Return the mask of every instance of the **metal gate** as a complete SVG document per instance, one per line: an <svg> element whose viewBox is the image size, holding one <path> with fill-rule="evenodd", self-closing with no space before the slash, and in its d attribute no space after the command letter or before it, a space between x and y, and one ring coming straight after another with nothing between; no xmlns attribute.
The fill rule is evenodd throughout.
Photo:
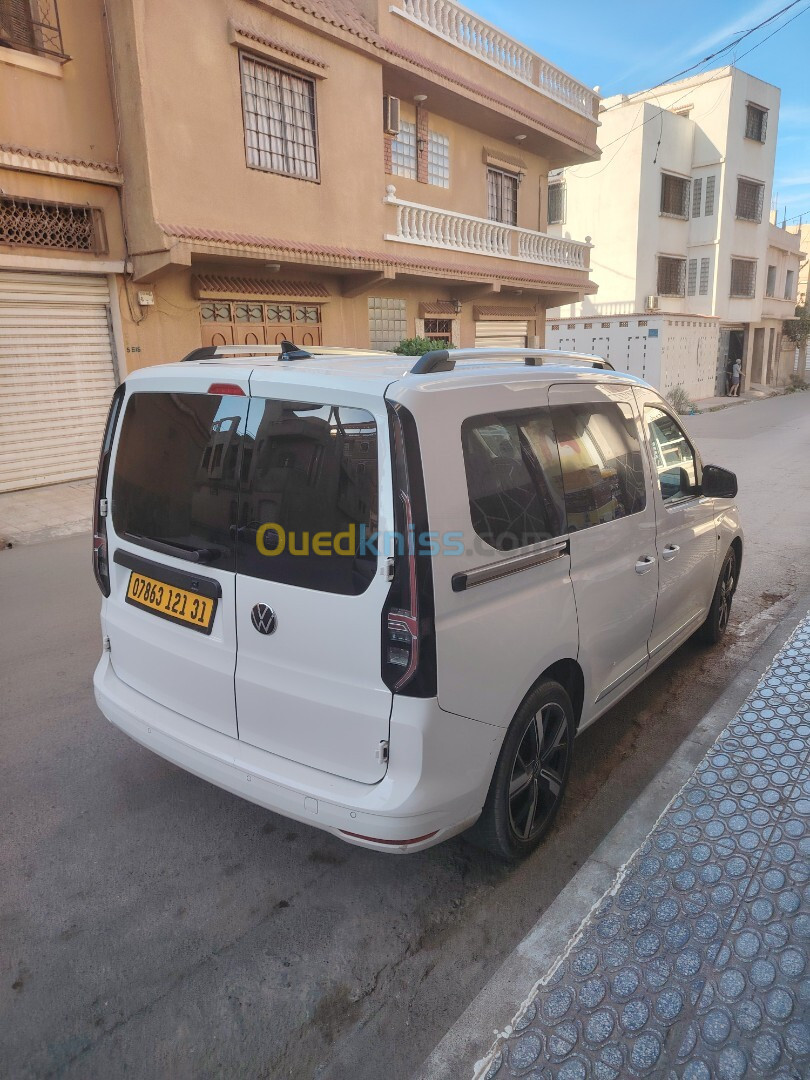
<svg viewBox="0 0 810 1080"><path fill-rule="evenodd" d="M90 477L95 473L104 421L116 380L110 318L110 298L106 276L7 271L0 271L0 492Z"/></svg>
<svg viewBox="0 0 810 1080"><path fill-rule="evenodd" d="M528 320L495 320L491 321L477 321L475 332L475 347L491 347L495 346L526 347L528 340Z"/></svg>

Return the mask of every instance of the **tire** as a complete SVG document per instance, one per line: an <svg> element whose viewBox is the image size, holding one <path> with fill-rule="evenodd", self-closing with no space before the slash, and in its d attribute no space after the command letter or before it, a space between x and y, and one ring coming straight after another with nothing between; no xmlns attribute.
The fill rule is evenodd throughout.
<svg viewBox="0 0 810 1080"><path fill-rule="evenodd" d="M575 731L574 714L570 699L562 686L551 680L544 680L533 689L520 706L507 731L496 766L481 816L468 835L473 842L505 860L519 860L535 849L552 824L562 802L570 771Z"/></svg>
<svg viewBox="0 0 810 1080"><path fill-rule="evenodd" d="M699 640L708 645L718 644L724 636L730 616L731 606L737 583L737 556L733 547L728 550L724 560L707 617L697 633Z"/></svg>

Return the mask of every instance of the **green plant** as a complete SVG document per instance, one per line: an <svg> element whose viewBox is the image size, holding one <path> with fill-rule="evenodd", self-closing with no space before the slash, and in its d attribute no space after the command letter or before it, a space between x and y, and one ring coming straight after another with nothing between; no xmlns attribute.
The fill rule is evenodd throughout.
<svg viewBox="0 0 810 1080"><path fill-rule="evenodd" d="M404 339L394 348L394 352L401 355L414 356L419 356L425 353L439 349L452 349L456 347L453 344L444 340L432 339L425 337L414 337Z"/></svg>
<svg viewBox="0 0 810 1080"><path fill-rule="evenodd" d="M804 351L810 341L810 307L800 305L795 308L795 318L784 322L783 327L785 336L799 349L800 353Z"/></svg>
<svg viewBox="0 0 810 1080"><path fill-rule="evenodd" d="M800 391L805 391L810 389L810 385L797 373L792 373L789 377L789 385L786 390L786 393L792 393Z"/></svg>
<svg viewBox="0 0 810 1080"><path fill-rule="evenodd" d="M666 397L675 410L680 415L687 415L695 412L695 404L688 395L682 385L679 384L668 391Z"/></svg>

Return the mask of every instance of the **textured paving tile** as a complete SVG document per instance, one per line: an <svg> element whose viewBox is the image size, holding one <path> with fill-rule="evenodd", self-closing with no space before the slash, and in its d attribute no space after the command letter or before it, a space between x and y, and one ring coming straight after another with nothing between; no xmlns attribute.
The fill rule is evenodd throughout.
<svg viewBox="0 0 810 1080"><path fill-rule="evenodd" d="M810 626L810 618L800 626L615 883L569 951L539 989L490 1066L486 1080L520 1077L530 1080L619 1080L624 1077L665 1077L669 1080L736 1080L756 1076L795 1080L810 1076Z"/></svg>

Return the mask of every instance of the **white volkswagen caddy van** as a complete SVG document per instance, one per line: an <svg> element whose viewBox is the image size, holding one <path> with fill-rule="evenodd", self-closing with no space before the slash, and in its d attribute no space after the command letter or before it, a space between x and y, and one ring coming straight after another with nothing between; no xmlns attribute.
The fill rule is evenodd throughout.
<svg viewBox="0 0 810 1080"><path fill-rule="evenodd" d="M554 818L569 778L575 736L613 706L694 632L715 643L724 633L741 565L742 545L734 474L706 464L667 403L649 386L593 357L510 349L437 351L418 359L326 349L304 352L285 342L281 347L206 347L182 362L135 371L115 393L103 442L95 503L94 567L102 598L103 653L94 678L96 699L105 716L135 740L200 777L280 814L378 851L415 852L472 827L479 841L508 859L531 852Z"/></svg>

